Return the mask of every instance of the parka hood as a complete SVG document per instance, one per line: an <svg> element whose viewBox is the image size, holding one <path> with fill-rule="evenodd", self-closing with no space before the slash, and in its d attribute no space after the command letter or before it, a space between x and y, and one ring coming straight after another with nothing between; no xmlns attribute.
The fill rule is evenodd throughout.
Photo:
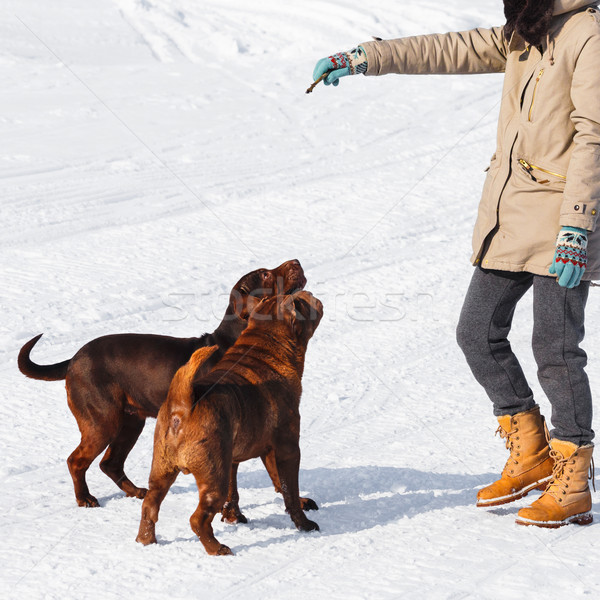
<svg viewBox="0 0 600 600"><path fill-rule="evenodd" d="M515 31L527 42L532 45L537 46L548 32L553 17L589 6L598 4L592 0L504 0L504 11L506 19L505 34L509 39Z"/></svg>
<svg viewBox="0 0 600 600"><path fill-rule="evenodd" d="M593 6L598 4L598 2L587 0L554 0L553 16L559 15L579 9L588 6Z"/></svg>

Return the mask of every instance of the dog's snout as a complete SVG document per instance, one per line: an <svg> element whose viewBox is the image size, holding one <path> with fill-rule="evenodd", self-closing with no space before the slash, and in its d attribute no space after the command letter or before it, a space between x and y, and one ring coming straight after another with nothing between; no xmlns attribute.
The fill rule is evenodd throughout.
<svg viewBox="0 0 600 600"><path fill-rule="evenodd" d="M296 273L302 271L302 268L300 263L297 259L293 259L293 260L288 261L288 269L292 272Z"/></svg>

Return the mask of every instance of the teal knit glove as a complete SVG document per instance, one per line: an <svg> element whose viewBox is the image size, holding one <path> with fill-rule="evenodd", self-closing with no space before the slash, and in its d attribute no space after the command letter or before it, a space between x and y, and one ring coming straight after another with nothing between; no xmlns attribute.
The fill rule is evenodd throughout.
<svg viewBox="0 0 600 600"><path fill-rule="evenodd" d="M563 287L570 288L576 287L580 282L587 265L587 242L588 244L587 232L585 229L574 227L563 227L557 236L556 249L553 261L549 269L550 274L556 275L559 285Z"/></svg>
<svg viewBox="0 0 600 600"><path fill-rule="evenodd" d="M347 52L340 52L326 58L320 59L317 63L313 72L313 80L317 80L322 74L329 73L323 80L326 86L332 84L336 87L339 83L339 78L344 76L367 72L367 59L366 54L361 45Z"/></svg>

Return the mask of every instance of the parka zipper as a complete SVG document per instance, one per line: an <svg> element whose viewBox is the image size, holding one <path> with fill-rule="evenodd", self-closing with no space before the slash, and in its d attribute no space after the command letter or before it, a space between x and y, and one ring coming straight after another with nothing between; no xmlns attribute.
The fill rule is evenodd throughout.
<svg viewBox="0 0 600 600"><path fill-rule="evenodd" d="M566 181L566 176L559 174L535 165L533 165L523 159L518 159L519 163L522 167L528 174L532 180L542 184L550 182L547 179L543 180L539 180L534 176L533 172L534 170L551 175L560 179Z"/></svg>
<svg viewBox="0 0 600 600"><path fill-rule="evenodd" d="M544 69L542 68L539 73L536 79L531 102L528 114L528 121L531 122L532 118L532 113L535 101L537 89L541 78L544 72Z"/></svg>

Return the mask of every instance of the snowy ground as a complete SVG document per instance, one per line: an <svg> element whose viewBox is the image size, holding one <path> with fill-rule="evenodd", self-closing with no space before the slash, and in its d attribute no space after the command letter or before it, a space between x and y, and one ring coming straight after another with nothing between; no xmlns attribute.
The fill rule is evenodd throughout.
<svg viewBox="0 0 600 600"><path fill-rule="evenodd" d="M501 76L347 78L337 89L321 87L305 96L315 60L376 36L384 38L502 23L501 1L381 0L264 0L257 5L237 0L109 0L102 2L3 0L0 10L0 180L1 184L0 291L0 456L0 595L18 598L343 598L549 598L600 597L599 504L594 525L550 531L515 526L513 517L525 501L490 511L474 508L476 489L492 480L506 457L489 404L470 375L454 340L455 325L470 274L470 237L485 168L493 149ZM61 384L27 380L15 369L17 349L34 334L45 332L32 357L42 363L66 359L87 341L102 334L129 331L189 336L213 330L220 320L230 286L249 269L274 266L290 258L300 258L309 280L308 288L324 301L326 315L309 348L304 382L301 489L319 503L320 533L304 535L294 529L259 462L244 463L240 473L241 503L251 523L232 527L216 522L217 537L237 554L229 558L208 557L187 523L198 499L192 477L180 476L163 504L156 547L135 544L141 501L125 497L94 463L87 479L102 508L77 508L65 460L80 439ZM517 311L513 341L544 412L549 413L529 350L530 306L527 298ZM149 470L154 422L150 421L126 464L132 481L145 485ZM590 326L586 340L592 385L599 390L600 330ZM600 292L592 290L588 323L600 318Z"/></svg>

